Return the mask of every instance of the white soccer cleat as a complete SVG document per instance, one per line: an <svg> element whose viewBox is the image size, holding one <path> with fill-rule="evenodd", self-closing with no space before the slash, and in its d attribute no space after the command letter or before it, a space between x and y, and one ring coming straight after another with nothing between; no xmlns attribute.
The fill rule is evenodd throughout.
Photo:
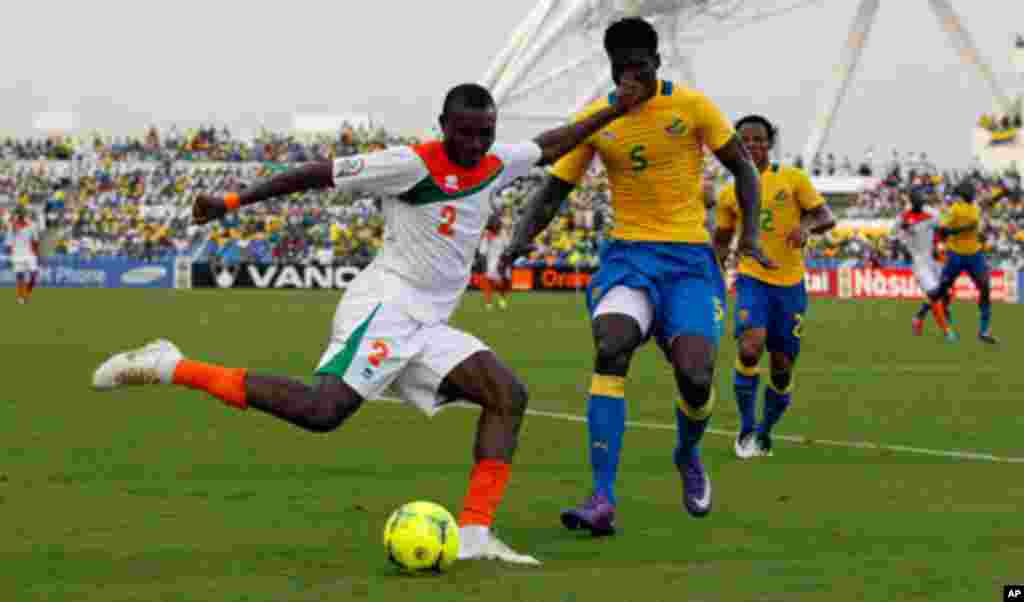
<svg viewBox="0 0 1024 602"><path fill-rule="evenodd" d="M458 560L498 560L513 564L538 566L542 563L532 556L517 553L504 543L487 527L470 526L460 528L460 548L458 556Z"/></svg>
<svg viewBox="0 0 1024 602"><path fill-rule="evenodd" d="M115 355L106 361L94 372L92 385L95 390L112 390L122 386L162 384L172 383L174 368L184 356L172 342L160 339L139 349Z"/></svg>
<svg viewBox="0 0 1024 602"><path fill-rule="evenodd" d="M758 455L757 450L756 432L752 432L744 435L737 434L734 444L734 452L738 459L749 459Z"/></svg>

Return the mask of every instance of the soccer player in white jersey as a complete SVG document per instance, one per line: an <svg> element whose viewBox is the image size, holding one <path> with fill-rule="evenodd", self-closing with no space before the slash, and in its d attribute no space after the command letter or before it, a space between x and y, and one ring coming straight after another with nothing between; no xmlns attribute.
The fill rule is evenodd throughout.
<svg viewBox="0 0 1024 602"><path fill-rule="evenodd" d="M17 303L26 304L31 296L37 281L39 270L39 233L37 228L27 217L26 210L19 206L14 212L10 238L10 251L12 267L15 274Z"/></svg>
<svg viewBox="0 0 1024 602"><path fill-rule="evenodd" d="M390 393L432 415L452 399L468 400L482 407L474 447L475 462L460 518L460 559L495 559L524 564L538 564L533 557L516 553L495 537L490 528L508 482L510 466L528 399L526 387L483 342L446 324L470 281L471 269L484 227L492 211L491 195L535 165L550 164L595 133L649 98L644 88L630 79L619 86L617 102L587 119L543 133L532 141L511 145L494 145L498 111L488 90L475 84L462 84L448 92L440 119L444 140L294 168L236 195L198 197L193 209L194 221L205 224L238 207L305 190L332 187L388 197L382 205L386 223L383 248L370 266L351 282L335 314L331 340L317 367L314 386L288 378L261 375L186 359L172 343L162 340L109 359L94 372L93 387L104 391L124 385L174 384L208 392L237 409L256 408L315 433L336 429L366 401Z"/></svg>
<svg viewBox="0 0 1024 602"><path fill-rule="evenodd" d="M481 283L485 299L485 308L490 311L493 307L492 303L493 293L497 292L497 303L499 308L503 310L507 309L511 275L509 269L499 269L500 258L509 244L510 238L503 226L499 215L494 213L489 220L482 240L481 251L486 262L484 278Z"/></svg>
<svg viewBox="0 0 1024 602"><path fill-rule="evenodd" d="M935 257L935 239L941 225L938 213L925 206L925 194L916 188L910 192L911 208L902 214L900 221L896 227L896 234L908 249L912 258L913 271L920 287L930 299L938 289L940 284L941 269ZM912 320L912 330L915 335L920 336L923 331L924 319L931 310L937 323L948 341L956 341L956 335L950 326L947 319L950 295L934 303L927 298Z"/></svg>

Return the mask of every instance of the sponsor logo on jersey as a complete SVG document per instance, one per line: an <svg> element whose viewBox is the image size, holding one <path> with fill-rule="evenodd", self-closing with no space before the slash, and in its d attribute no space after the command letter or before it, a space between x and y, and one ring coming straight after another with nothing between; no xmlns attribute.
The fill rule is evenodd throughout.
<svg viewBox="0 0 1024 602"><path fill-rule="evenodd" d="M612 141L616 140L616 137L614 133L606 130L601 133L601 136L606 139L610 141Z"/></svg>
<svg viewBox="0 0 1024 602"><path fill-rule="evenodd" d="M776 196L776 201L777 207L784 207L788 196L787 192L784 190L780 190Z"/></svg>
<svg viewBox="0 0 1024 602"><path fill-rule="evenodd" d="M749 311L745 309L743 309L738 312L738 317L740 322L747 322L749 319Z"/></svg>
<svg viewBox="0 0 1024 602"><path fill-rule="evenodd" d="M335 164L335 178L352 177L357 175L363 171L365 167L365 160L357 156L352 158L346 158L337 160Z"/></svg>
<svg viewBox="0 0 1024 602"><path fill-rule="evenodd" d="M686 134L688 131L688 127L680 118L676 118L666 129L666 131L669 135L676 136L680 136Z"/></svg>
<svg viewBox="0 0 1024 602"><path fill-rule="evenodd" d="M457 175L449 175L444 178L443 186L447 189L457 191L459 188L459 181Z"/></svg>

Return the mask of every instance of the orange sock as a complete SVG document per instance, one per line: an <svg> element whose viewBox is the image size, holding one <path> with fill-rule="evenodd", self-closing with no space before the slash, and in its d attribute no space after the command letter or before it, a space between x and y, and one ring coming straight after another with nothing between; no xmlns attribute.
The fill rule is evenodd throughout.
<svg viewBox="0 0 1024 602"><path fill-rule="evenodd" d="M22 299L24 296L25 285L20 281L16 283L16 295L18 299Z"/></svg>
<svg viewBox="0 0 1024 602"><path fill-rule="evenodd" d="M231 369L195 361L183 359L175 367L172 383L207 392L228 404L239 409L246 409L248 405L246 400L245 377L246 369Z"/></svg>
<svg viewBox="0 0 1024 602"><path fill-rule="evenodd" d="M497 508L504 496L505 489L509 479L510 466L506 461L495 459L484 459L477 462L471 473L468 491L464 501L464 508L458 520L460 526L476 525L489 527L493 522Z"/></svg>
<svg viewBox="0 0 1024 602"><path fill-rule="evenodd" d="M942 330L944 332L948 332L949 328L946 318L945 307L942 302L936 302L931 304L931 309L936 322Z"/></svg>
<svg viewBox="0 0 1024 602"><path fill-rule="evenodd" d="M485 276L481 281L481 287L483 291L485 299L485 302L488 306L492 303L493 285L490 279Z"/></svg>

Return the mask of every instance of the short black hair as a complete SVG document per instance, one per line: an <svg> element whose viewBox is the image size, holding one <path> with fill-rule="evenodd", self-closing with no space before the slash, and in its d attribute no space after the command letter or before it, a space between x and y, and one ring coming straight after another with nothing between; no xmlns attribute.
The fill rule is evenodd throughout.
<svg viewBox="0 0 1024 602"><path fill-rule="evenodd" d="M969 202L973 202L975 199L977 191L974 179L969 178L960 181L954 188L954 194L959 197Z"/></svg>
<svg viewBox="0 0 1024 602"><path fill-rule="evenodd" d="M615 49L630 48L641 48L648 49L653 55L658 53L658 34L654 27L647 21L638 17L622 19L611 24L605 32L604 41L604 46L607 54L611 54Z"/></svg>
<svg viewBox="0 0 1024 602"><path fill-rule="evenodd" d="M734 126L737 132L745 125L750 124L754 124L761 125L766 128L769 136L769 140L770 144L774 145L777 135L777 129L772 122L762 115L752 114L743 117L736 122Z"/></svg>
<svg viewBox="0 0 1024 602"><path fill-rule="evenodd" d="M442 114L446 115L453 111L461 108L485 110L495 108L496 104L490 92L484 87L478 84L472 83L465 83L453 87L446 95L443 106Z"/></svg>

